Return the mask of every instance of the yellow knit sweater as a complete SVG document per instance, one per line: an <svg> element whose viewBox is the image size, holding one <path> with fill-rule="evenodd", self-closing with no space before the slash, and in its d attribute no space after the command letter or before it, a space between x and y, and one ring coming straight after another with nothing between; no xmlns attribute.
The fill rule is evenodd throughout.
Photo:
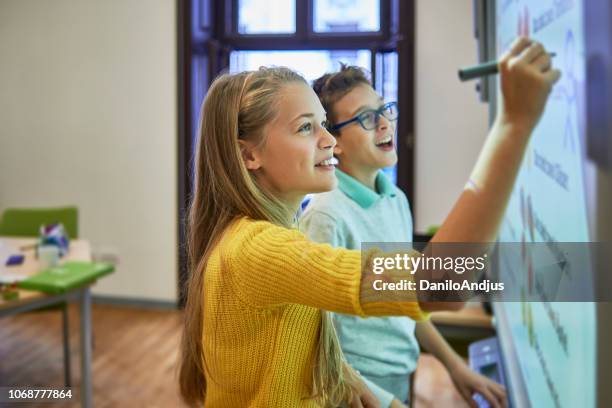
<svg viewBox="0 0 612 408"><path fill-rule="evenodd" d="M353 315L404 315L419 320L425 317L416 302L360 303L361 256L359 251L335 249L326 244L315 244L298 231L276 226L272 223L241 218L232 224L210 255L205 273L204 296L204 328L203 339L207 386L205 407L318 407L312 399L305 399L310 391L307 387L312 371L312 363L321 322L321 309Z"/></svg>

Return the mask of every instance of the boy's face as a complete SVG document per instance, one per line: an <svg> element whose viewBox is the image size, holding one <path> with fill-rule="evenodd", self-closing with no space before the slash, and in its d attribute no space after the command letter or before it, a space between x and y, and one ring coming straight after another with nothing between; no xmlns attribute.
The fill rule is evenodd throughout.
<svg viewBox="0 0 612 408"><path fill-rule="evenodd" d="M381 115L377 127L372 130L366 130L356 121L341 128L334 152L340 162L339 167L349 172L373 172L383 168L395 165L397 161L397 155L395 147L395 122L391 122ZM351 119L366 110L375 110L384 104L383 100L374 90L371 86L361 83L335 103L334 108L336 115L336 123L341 123Z"/></svg>

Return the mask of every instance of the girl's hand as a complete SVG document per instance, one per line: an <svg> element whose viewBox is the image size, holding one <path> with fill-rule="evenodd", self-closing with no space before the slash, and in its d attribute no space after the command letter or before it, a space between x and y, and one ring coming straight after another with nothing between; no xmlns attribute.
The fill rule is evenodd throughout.
<svg viewBox="0 0 612 408"><path fill-rule="evenodd" d="M535 127L543 112L549 95L555 82L560 78L560 71L552 68L550 55L544 48L542 44L533 41L525 37L519 37L513 44L508 52L503 55L499 62L499 67L502 95L498 119L501 124L515 126L524 130L529 134Z"/></svg>
<svg viewBox="0 0 612 408"><path fill-rule="evenodd" d="M477 408L477 404L473 399L473 394L477 393L483 396L493 408L507 408L507 397L505 389L503 386L471 370L463 360L455 362L453 366L449 367L449 373L456 387L461 395L470 407Z"/></svg>

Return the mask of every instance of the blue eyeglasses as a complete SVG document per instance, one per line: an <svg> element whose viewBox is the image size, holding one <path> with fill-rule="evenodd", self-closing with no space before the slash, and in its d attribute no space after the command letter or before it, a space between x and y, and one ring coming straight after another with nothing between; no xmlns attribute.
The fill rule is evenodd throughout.
<svg viewBox="0 0 612 408"><path fill-rule="evenodd" d="M330 127L329 131L336 131L347 125L358 121L362 128L366 130L373 130L378 126L380 115L384 116L387 120L392 121L398 120L398 115L397 102L390 102L383 105L378 110L367 110L346 121Z"/></svg>

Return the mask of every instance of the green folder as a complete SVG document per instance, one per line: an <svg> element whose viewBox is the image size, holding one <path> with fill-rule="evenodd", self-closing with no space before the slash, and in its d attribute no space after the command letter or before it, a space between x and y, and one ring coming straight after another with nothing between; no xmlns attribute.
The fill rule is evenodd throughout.
<svg viewBox="0 0 612 408"><path fill-rule="evenodd" d="M48 269L19 282L17 286L24 289L41 291L46 293L57 294L91 283L101 277L114 271L113 264L76 261L69 261L59 266Z"/></svg>

